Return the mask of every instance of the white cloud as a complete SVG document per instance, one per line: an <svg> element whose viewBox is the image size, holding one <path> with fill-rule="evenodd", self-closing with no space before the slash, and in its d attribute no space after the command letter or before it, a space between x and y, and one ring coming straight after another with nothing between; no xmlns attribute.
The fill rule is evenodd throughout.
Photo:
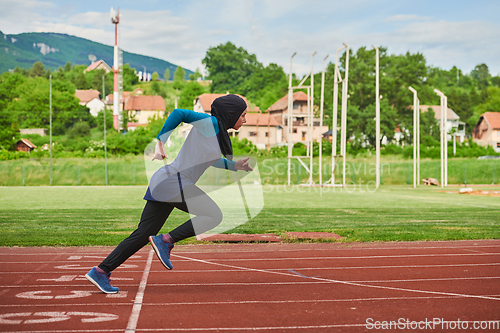
<svg viewBox="0 0 500 333"><path fill-rule="evenodd" d="M404 10L404 6L399 6L391 12L390 0L376 6L368 0L345 1L319 0L312 2L304 0L192 0L175 10L160 4L158 9L149 11L139 9L121 8L120 39L122 48L126 51L160 58L193 70L199 67L203 70L201 63L208 48L230 41L257 55L259 61L266 65L272 62L281 65L287 74L289 67L290 56L296 51L294 70L299 75L309 72L311 52L317 51L314 66L318 72L325 54L330 54L329 61L334 61L335 50L345 42L355 51L362 46L380 45L388 47L390 53L421 52L427 59L428 64L448 69L456 65L467 73L481 62L488 64L493 75L500 72L498 57L500 53L500 24L481 20L466 21L438 20L430 17L413 14L396 14ZM88 8L103 8L103 12L78 12L74 9L58 7L47 1L27 0L23 1L0 0L0 30L8 34L35 31L67 33L109 45L114 44L114 30L110 20L107 4Z"/></svg>
<svg viewBox="0 0 500 333"><path fill-rule="evenodd" d="M431 17L414 15L410 15L398 14L400 15L395 15L387 18L385 21L389 22L408 21L427 21L431 19Z"/></svg>

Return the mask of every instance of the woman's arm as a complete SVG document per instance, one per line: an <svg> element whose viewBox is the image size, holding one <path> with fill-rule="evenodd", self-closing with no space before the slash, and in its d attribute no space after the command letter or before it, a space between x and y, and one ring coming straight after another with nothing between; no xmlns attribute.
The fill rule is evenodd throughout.
<svg viewBox="0 0 500 333"><path fill-rule="evenodd" d="M177 126L183 122L187 123L191 123L206 136L212 136L218 134L218 126L216 118L204 113L195 112L190 110L180 109L174 109L165 122L160 132L157 137L157 139L164 143L168 140L168 138L172 132Z"/></svg>
<svg viewBox="0 0 500 333"><path fill-rule="evenodd" d="M236 171L235 164L237 163L233 161L230 161L224 158L221 158L211 166L221 169L225 169L233 171Z"/></svg>
<svg viewBox="0 0 500 333"><path fill-rule="evenodd" d="M234 171L240 170L247 171L253 171L253 169L250 164L249 161L249 157L243 159L241 159L235 162L236 161L228 161L227 159L223 158L220 159L215 163L211 166L222 169L226 169Z"/></svg>

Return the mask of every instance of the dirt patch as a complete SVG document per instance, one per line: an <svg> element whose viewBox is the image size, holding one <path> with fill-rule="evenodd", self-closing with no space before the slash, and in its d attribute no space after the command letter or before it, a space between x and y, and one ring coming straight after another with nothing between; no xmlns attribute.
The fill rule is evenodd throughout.
<svg viewBox="0 0 500 333"><path fill-rule="evenodd" d="M488 191L478 190L474 190L471 192L464 193L462 194L475 195L492 196L496 197L500 197L500 191Z"/></svg>

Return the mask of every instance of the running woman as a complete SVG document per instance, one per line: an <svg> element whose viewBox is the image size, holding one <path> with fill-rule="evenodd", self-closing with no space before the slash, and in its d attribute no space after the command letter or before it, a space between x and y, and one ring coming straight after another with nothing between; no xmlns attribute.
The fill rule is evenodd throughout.
<svg viewBox="0 0 500 333"><path fill-rule="evenodd" d="M222 220L222 212L215 202L195 184L209 166L235 171L239 170L252 171L248 157L237 161L232 161L232 145L227 131L231 128L238 130L246 121L247 103L237 95L228 94L214 100L211 107L211 115L177 108L169 115L157 137L154 159L162 160L167 158L164 145L172 131L182 122L194 125L174 161L157 170L151 178L145 197L146 203L142 213L140 222L136 230L119 244L97 267L93 267L86 275L87 279L105 293L117 293L120 289L110 285L110 273L139 250L150 242L158 258L167 269L173 268L169 257L175 242L203 233L216 227ZM168 233L157 235L174 208L187 212L196 216Z"/></svg>

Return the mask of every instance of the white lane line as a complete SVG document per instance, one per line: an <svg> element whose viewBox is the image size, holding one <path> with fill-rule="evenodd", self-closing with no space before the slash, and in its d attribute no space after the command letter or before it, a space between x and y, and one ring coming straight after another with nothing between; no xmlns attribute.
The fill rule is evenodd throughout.
<svg viewBox="0 0 500 333"><path fill-rule="evenodd" d="M328 260L357 259L402 258L434 257L459 257L463 256L467 257L476 256L500 256L500 253L491 253L464 253L460 254L456 253L442 254L419 254L397 255L378 255L356 256L329 256L307 257L289 257L267 258L207 258L204 260L219 261L273 261L306 260ZM25 262L18 261L14 262L0 262L0 264L36 264L53 263L56 261L38 262L29 261ZM93 262L95 261L78 261L80 263ZM66 266L75 267L78 265L74 264ZM178 262L188 261L190 260L178 260ZM136 260L132 260L129 262L139 262ZM60 264L60 261L56 262ZM63 267L62 265L57 267Z"/></svg>
<svg viewBox="0 0 500 333"><path fill-rule="evenodd" d="M149 274L152 263L153 255L154 251L152 249L149 254L143 274L136 297L134 303L131 314L129 318L128 324L125 332L135 332L137 325L142 305L144 294L146 287Z"/></svg>
<svg viewBox="0 0 500 333"><path fill-rule="evenodd" d="M337 302L367 302L392 300L396 301L401 300L417 300L450 299L463 298L460 296L416 296L414 297L383 297L367 298L345 299L324 299L302 300L260 300L226 301L196 302L180 302L158 303L143 303L142 306L169 306L192 305L209 305L254 304L275 304L298 303L326 303L330 302L334 303ZM75 306L75 303L63 304L60 303L56 304L28 304L6 305L0 305L0 307L14 307L18 308L27 307L64 307ZM78 303L78 306L129 306L131 303ZM481 296L500 297L499 294L492 294L488 295L483 295ZM142 329L136 329L136 331L140 331Z"/></svg>
<svg viewBox="0 0 500 333"><path fill-rule="evenodd" d="M425 265L404 265L382 266L347 266L325 267L308 267L294 268L296 267L273 269L266 269L270 271L288 271L289 269L293 269L297 271L306 270L335 270L358 269L379 269L402 268L430 268L453 267L469 267L492 266L498 266L500 263L485 263L481 264L447 264ZM183 273L181 274L190 273L209 273L232 272L241 272L241 269L208 269L206 270L173 270L168 273L170 274ZM62 272L0 272L0 274L56 274ZM14 285L12 286L0 285L0 287L24 287L26 286ZM86 286L79 284L65 284L65 286ZM125 273L140 273L143 271L137 271L130 270ZM52 286L54 285L29 285L35 287L41 286L42 287ZM153 271L150 272L160 273L165 272L162 270ZM182 260L186 262L190 260Z"/></svg>
<svg viewBox="0 0 500 333"><path fill-rule="evenodd" d="M306 303L331 303L354 302L367 302L382 301L417 300L446 299L452 299L463 298L459 296L425 296L423 297L385 297L367 298L345 299L324 299L302 300L258 300L236 301L189 302L148 303L143 304L146 306L168 306L213 305L228 305L239 304L243 305L250 304L283 304ZM500 295L483 295L486 296L500 296Z"/></svg>
<svg viewBox="0 0 500 333"><path fill-rule="evenodd" d="M248 286L271 285L291 285L314 284L323 284L332 283L329 281L305 281L297 282L299 281L291 282L284 281L282 282L234 282L200 283L150 283L149 286L175 287L176 286L187 286L191 287L200 286ZM383 280L350 280L344 282L359 283L383 283L406 282L446 281L456 281L479 280L489 280L500 279L500 277L465 277L463 278L433 278L411 279ZM6 286L9 287L23 288L30 287L34 288L49 287L53 287L56 285L39 285L21 286L15 285L17 286ZM109 294L105 297L114 298L127 298L126 292L116 294ZM66 287L88 287L88 285L63 285ZM0 304L0 307L5 307L12 306L6 304ZM132 287L135 285L121 285L124 287ZM241 272L241 270L235 270L233 271Z"/></svg>
<svg viewBox="0 0 500 333"><path fill-rule="evenodd" d="M439 257L476 256L499 256L500 258L500 253L466 253L462 254L430 254L408 255L384 255L362 256L333 256L311 257L293 257L271 258L208 258L204 260L219 261L273 261L306 260L328 260L332 259L336 260L347 259L351 260L354 259L359 259L400 258L432 257Z"/></svg>
<svg viewBox="0 0 500 333"><path fill-rule="evenodd" d="M310 280L324 281L328 281L334 283L363 287L378 289L385 289L390 290L403 291L415 293L425 293L442 295L453 296L457 296L469 298L476 298L493 300L500 301L500 298L491 297L476 295L461 294L455 293L439 292L413 289L384 286L370 285L359 283L344 281L340 280L328 279L316 277L311 277ZM199 259L192 258L175 255L177 257L184 259L189 259L200 262L212 265L216 265L226 267L238 269L246 271L262 272L264 273L298 277L296 274L272 271L268 270L243 267L231 265L216 263Z"/></svg>

